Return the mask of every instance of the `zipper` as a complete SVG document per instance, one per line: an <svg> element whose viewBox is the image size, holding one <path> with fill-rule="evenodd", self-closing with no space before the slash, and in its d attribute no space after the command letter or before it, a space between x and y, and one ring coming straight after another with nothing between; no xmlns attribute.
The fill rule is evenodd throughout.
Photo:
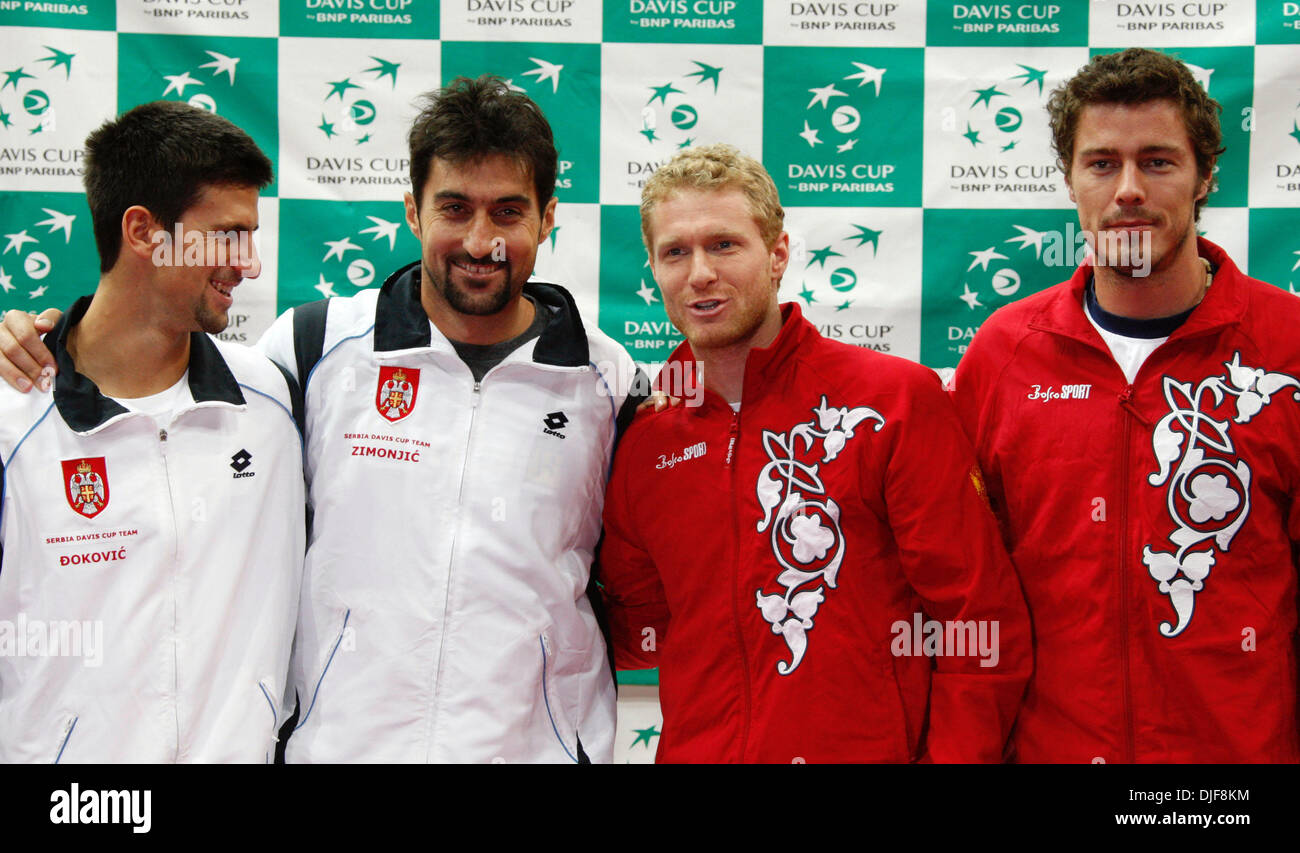
<svg viewBox="0 0 1300 853"><path fill-rule="evenodd" d="M567 746L556 722L554 711L551 706L548 676L549 663L552 652L549 641L545 634L540 634L539 638L542 654L542 689L544 701L550 723L553 731L568 758L575 763L580 763L579 760Z"/></svg>
<svg viewBox="0 0 1300 853"><path fill-rule="evenodd" d="M744 719L740 747L740 760L745 762L752 715L752 687L749 661L744 639L740 609L742 598L740 586L741 548L741 526L739 516L739 503L736 496L742 493L737 487L738 466L732 465L739 434L739 412L733 411L729 432L729 442L725 464L729 471L732 518L732 541L735 554L731 562L732 570L732 617L741 660L743 683Z"/></svg>
<svg viewBox="0 0 1300 853"><path fill-rule="evenodd" d="M309 719L316 703L320 688L345 635L350 615L350 607L345 612L344 619L337 638L331 649L331 653L327 658L312 694L309 706L295 725L293 732L301 729Z"/></svg>
<svg viewBox="0 0 1300 853"><path fill-rule="evenodd" d="M78 716L74 716L65 724L62 738L59 749L53 762L55 764L59 764L63 754L69 741L73 730L79 718Z"/></svg>
<svg viewBox="0 0 1300 853"><path fill-rule="evenodd" d="M726 466L730 468L732 461L735 447L738 437L738 430L739 412L733 411L732 419L729 431L729 440L725 462Z"/></svg>
<svg viewBox="0 0 1300 853"><path fill-rule="evenodd" d="M1118 397L1123 425L1120 447L1120 512L1118 532L1118 554L1120 589L1120 639L1124 726L1124 763L1135 763L1135 732L1129 639L1129 586L1127 566L1126 535L1128 528L1129 490L1127 485L1129 476L1131 425L1135 413L1129 404L1134 390L1133 384L1127 384Z"/></svg>
<svg viewBox="0 0 1300 853"><path fill-rule="evenodd" d="M474 382L471 394L469 425L467 429L464 450L462 454L462 467L458 483L456 507L457 513L456 523L453 529L444 589L444 606L440 633L439 652L434 676L433 695L426 749L426 761L433 744L433 729L436 722L447 631L447 625L450 607L452 576L454 567L459 536L460 514L472 440L477 408L480 403L482 380Z"/></svg>
<svg viewBox="0 0 1300 853"><path fill-rule="evenodd" d="M279 726L278 719L278 711L265 685L264 680L260 680L256 683L265 698L270 708L273 719L271 730L272 734L272 740L275 744L279 742L278 733ZM272 764L272 756L270 750L265 753L265 764Z"/></svg>
<svg viewBox="0 0 1300 853"><path fill-rule="evenodd" d="M173 534L172 604L173 614L173 621L171 633L173 680L172 704L175 728L174 761L179 761L180 751L180 731L181 725L179 713L179 657L178 624L179 620L176 570L179 559L179 549L180 537L167 457L168 431L160 428L158 433L160 454L167 491Z"/></svg>

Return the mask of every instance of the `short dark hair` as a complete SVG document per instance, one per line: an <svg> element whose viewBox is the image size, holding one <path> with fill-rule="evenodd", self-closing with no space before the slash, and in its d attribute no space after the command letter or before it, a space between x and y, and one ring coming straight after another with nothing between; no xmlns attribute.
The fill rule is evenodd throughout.
<svg viewBox="0 0 1300 853"><path fill-rule="evenodd" d="M1142 48L1131 48L1121 52L1097 55L1072 78L1053 91L1047 103L1053 142L1063 172L1068 176L1073 156L1075 138L1080 117L1085 106L1102 104L1136 104L1159 100L1171 101L1180 111L1195 155L1198 172L1202 177L1211 178L1217 157L1224 152L1219 117L1221 105L1209 96L1182 61L1163 53ZM1198 217L1205 200L1196 202L1195 212Z"/></svg>
<svg viewBox="0 0 1300 853"><path fill-rule="evenodd" d="M538 206L544 209L554 194L557 154L551 127L538 105L524 94L512 90L504 80L494 75L484 75L474 79L459 76L446 86L423 95L419 112L408 135L412 191L418 205L435 157L456 164L476 162L490 155L507 155L529 169L535 186Z"/></svg>
<svg viewBox="0 0 1300 853"><path fill-rule="evenodd" d="M126 209L137 204L145 207L164 228L171 229L184 211L197 202L206 186L227 185L263 188L272 182L272 163L249 136L232 122L211 112L176 101L158 101L142 104L101 126L87 137L83 180L103 273L115 265L121 246L121 222Z"/></svg>

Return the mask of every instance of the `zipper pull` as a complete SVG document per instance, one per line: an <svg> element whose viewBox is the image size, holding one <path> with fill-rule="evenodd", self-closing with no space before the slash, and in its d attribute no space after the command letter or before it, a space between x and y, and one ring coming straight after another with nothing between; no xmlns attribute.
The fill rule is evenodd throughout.
<svg viewBox="0 0 1300 853"><path fill-rule="evenodd" d="M168 432L164 429L159 429L159 438L160 442L166 442L168 438Z"/></svg>
<svg viewBox="0 0 1300 853"><path fill-rule="evenodd" d="M738 436L738 428L739 412L733 412L733 416L729 432L729 440L725 464L726 466L730 466L733 458L734 450Z"/></svg>
<svg viewBox="0 0 1300 853"><path fill-rule="evenodd" d="M1117 396L1121 407L1142 424L1147 427L1153 426L1152 421L1147 418L1135 407L1130 403L1134 392L1134 386L1130 384Z"/></svg>
<svg viewBox="0 0 1300 853"><path fill-rule="evenodd" d="M475 382L472 391L471 408L476 408L480 398L481 386L481 382Z"/></svg>

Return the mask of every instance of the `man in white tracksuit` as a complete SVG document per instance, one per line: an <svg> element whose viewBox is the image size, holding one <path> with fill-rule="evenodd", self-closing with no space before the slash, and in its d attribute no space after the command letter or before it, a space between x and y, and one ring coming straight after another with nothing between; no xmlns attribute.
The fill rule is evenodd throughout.
<svg viewBox="0 0 1300 853"><path fill-rule="evenodd" d="M584 327L571 296L559 286L528 282L538 247L554 227L556 154L549 125L535 104L494 78L457 81L430 96L410 133L413 192L406 195L407 222L422 244L422 259L394 273L379 290L299 307L278 319L259 346L298 377L305 390L308 481L314 518L293 670L301 717L287 748L288 761L608 761L612 759L616 694L605 645L588 592L608 469L620 421L628 421L638 399L626 387L635 370L627 352L597 329Z"/></svg>
<svg viewBox="0 0 1300 853"><path fill-rule="evenodd" d="M302 574L304 538L301 442L293 414L298 389L283 371L255 351L208 338L225 328L235 286L261 269L248 237L257 226L258 189L271 181L271 163L248 136L225 119L175 101L142 105L95 131L87 141L85 181L102 269L95 295L77 300L47 338L59 370L51 390L27 395L0 387L0 461L3 465L0 585L0 762L268 762L274 753Z"/></svg>

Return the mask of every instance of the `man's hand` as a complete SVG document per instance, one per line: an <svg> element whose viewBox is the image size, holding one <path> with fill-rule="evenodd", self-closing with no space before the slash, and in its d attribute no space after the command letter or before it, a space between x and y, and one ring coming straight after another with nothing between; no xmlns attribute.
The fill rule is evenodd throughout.
<svg viewBox="0 0 1300 853"><path fill-rule="evenodd" d="M638 405L637 412L640 413L649 410L658 412L666 408L681 406L682 398L668 396L661 391L655 390L647 397L645 401Z"/></svg>
<svg viewBox="0 0 1300 853"><path fill-rule="evenodd" d="M49 391L56 371L55 362L52 354L39 337L53 328L62 316L60 309L51 308L36 316L16 309L5 312L3 321L0 325L0 378L21 392L28 392L34 385L42 391Z"/></svg>

